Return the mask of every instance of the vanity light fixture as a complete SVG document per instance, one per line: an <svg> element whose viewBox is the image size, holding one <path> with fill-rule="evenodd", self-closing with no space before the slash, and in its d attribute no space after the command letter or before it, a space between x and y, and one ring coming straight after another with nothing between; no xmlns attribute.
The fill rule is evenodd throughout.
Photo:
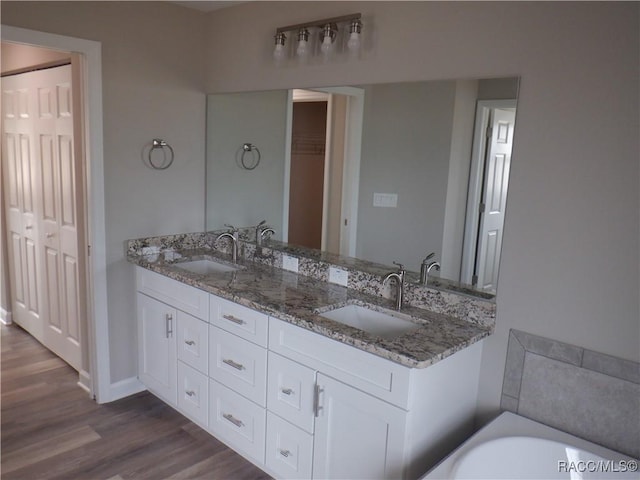
<svg viewBox="0 0 640 480"><path fill-rule="evenodd" d="M302 60L306 59L309 54L309 30L305 27L301 27L298 32L298 45L296 51L296 55Z"/></svg>
<svg viewBox="0 0 640 480"><path fill-rule="evenodd" d="M273 54L274 59L276 63L280 63L285 58L286 54L285 48L286 36L283 32L277 32L274 38L275 40L275 48Z"/></svg>
<svg viewBox="0 0 640 480"><path fill-rule="evenodd" d="M360 48L361 42L361 37L362 23L360 19L355 19L351 21L350 28L350 35L347 44L348 49L351 54L357 54Z"/></svg>
<svg viewBox="0 0 640 480"><path fill-rule="evenodd" d="M319 20L276 28L275 40L274 59L277 64L282 63L288 55L293 54L293 50L285 48L286 32L295 32L290 35L297 35L297 46L295 50L295 56L303 63L313 53L320 53L325 61L329 60L335 53L348 52L353 55L359 52L361 45L361 32L363 26L360 13L353 14ZM313 30L318 32L317 37Z"/></svg>

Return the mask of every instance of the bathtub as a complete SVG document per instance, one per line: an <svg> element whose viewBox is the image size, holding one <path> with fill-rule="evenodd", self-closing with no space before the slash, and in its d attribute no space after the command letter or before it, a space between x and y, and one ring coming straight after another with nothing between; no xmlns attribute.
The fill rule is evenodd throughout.
<svg viewBox="0 0 640 480"><path fill-rule="evenodd" d="M505 412L474 435L423 477L423 479L556 479L640 479L637 460L616 452L509 412Z"/></svg>

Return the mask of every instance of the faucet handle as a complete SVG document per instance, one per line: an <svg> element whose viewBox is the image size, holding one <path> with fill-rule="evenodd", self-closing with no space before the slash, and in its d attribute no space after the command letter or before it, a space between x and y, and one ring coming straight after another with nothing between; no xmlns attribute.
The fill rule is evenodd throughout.
<svg viewBox="0 0 640 480"><path fill-rule="evenodd" d="M399 267L399 271L404 271L404 265L400 263L393 261L393 264Z"/></svg>
<svg viewBox="0 0 640 480"><path fill-rule="evenodd" d="M258 223L256 227L257 228L258 228L266 224L266 220L264 219Z"/></svg>
<svg viewBox="0 0 640 480"><path fill-rule="evenodd" d="M234 225L226 224L225 222L224 226L230 229L234 233L238 231L238 228L233 226Z"/></svg>

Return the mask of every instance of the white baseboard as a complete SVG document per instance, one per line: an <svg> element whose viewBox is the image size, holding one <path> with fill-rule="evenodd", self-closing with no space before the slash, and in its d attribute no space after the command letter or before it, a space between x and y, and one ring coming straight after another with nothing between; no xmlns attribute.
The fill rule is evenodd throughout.
<svg viewBox="0 0 640 480"><path fill-rule="evenodd" d="M146 390L146 387L139 381L137 377L132 377L110 384L109 398L102 401L99 403L105 403L114 401Z"/></svg>
<svg viewBox="0 0 640 480"><path fill-rule="evenodd" d="M4 309L5 308L0 308L0 322L1 322L5 325L9 325L13 323L12 320L12 314L11 312Z"/></svg>
<svg viewBox="0 0 640 480"><path fill-rule="evenodd" d="M88 372L84 370L80 370L77 385L84 390L90 395L91 395L91 378L89 372Z"/></svg>

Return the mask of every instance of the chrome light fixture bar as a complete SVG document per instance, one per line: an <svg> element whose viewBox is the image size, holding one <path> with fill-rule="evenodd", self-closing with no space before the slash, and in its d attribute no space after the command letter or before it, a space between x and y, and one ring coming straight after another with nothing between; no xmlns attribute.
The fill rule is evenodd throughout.
<svg viewBox="0 0 640 480"><path fill-rule="evenodd" d="M300 61L305 61L310 54L310 30L317 29L319 33L320 50L326 62L335 49L335 43L340 33L340 24L346 24L345 29L346 47L350 54L357 54L361 45L362 22L360 13L346 15L279 27L276 30L275 38L274 60L280 64L287 56L285 45L288 33L293 31L292 38L297 38L298 43L295 52Z"/></svg>

